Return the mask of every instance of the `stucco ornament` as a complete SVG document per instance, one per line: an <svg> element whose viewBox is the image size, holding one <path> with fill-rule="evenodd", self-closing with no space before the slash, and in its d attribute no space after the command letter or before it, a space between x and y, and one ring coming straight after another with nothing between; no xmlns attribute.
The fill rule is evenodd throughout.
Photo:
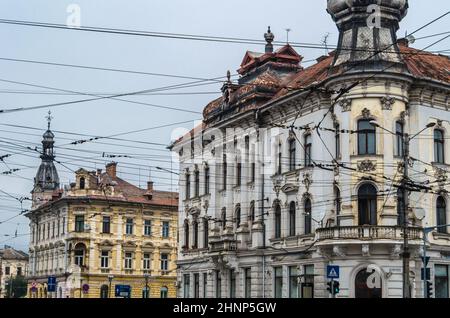
<svg viewBox="0 0 450 318"><path fill-rule="evenodd" d="M392 110L392 108L395 102L395 99L393 97L389 96L386 96L381 98L382 109L385 110Z"/></svg>
<svg viewBox="0 0 450 318"><path fill-rule="evenodd" d="M351 107L352 101L350 99L344 98L339 101L339 105L341 106L342 110L342 112L346 112L351 111Z"/></svg>
<svg viewBox="0 0 450 318"><path fill-rule="evenodd" d="M375 171L376 169L376 162L369 160L364 160L358 164L358 170L362 172L366 172Z"/></svg>

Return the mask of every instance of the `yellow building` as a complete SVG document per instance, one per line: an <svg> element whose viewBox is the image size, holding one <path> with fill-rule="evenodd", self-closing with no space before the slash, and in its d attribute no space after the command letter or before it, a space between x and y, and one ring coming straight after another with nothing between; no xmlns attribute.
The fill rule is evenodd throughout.
<svg viewBox="0 0 450 318"><path fill-rule="evenodd" d="M127 182L117 176L117 163L111 163L106 166L106 172L80 169L76 173L76 182L64 190L60 190L58 175L53 162L53 135L50 129L44 134L42 162L35 179L32 210L26 215L30 220L30 259L28 293L29 297L75 298L142 297L176 297L177 217L178 193L153 190L153 182L148 182L147 189L142 189Z"/></svg>

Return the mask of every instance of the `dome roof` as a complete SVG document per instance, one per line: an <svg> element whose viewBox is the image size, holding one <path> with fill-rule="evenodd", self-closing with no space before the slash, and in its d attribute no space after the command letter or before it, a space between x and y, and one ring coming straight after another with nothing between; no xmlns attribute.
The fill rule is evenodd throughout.
<svg viewBox="0 0 450 318"><path fill-rule="evenodd" d="M327 11L335 18L339 13L352 7L362 7L372 5L378 5L392 9L400 11L401 17L402 19L406 15L408 7L408 0L327 0Z"/></svg>

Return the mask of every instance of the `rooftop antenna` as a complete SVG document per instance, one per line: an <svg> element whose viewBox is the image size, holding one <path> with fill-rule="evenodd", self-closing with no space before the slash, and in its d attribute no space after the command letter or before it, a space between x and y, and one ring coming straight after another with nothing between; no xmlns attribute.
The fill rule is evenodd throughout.
<svg viewBox="0 0 450 318"><path fill-rule="evenodd" d="M329 32L325 34L322 40L322 44L324 45L325 49L325 54L327 55L329 54L328 43L328 39L330 35L330 33Z"/></svg>
<svg viewBox="0 0 450 318"><path fill-rule="evenodd" d="M287 35L287 39L286 40L287 44L289 44L289 33L293 30L289 28L284 29L286 30Z"/></svg>

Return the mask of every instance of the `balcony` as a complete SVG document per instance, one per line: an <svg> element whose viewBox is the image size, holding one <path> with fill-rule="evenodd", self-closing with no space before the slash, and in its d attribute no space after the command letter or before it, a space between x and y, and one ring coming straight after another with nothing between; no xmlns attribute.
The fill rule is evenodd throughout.
<svg viewBox="0 0 450 318"><path fill-rule="evenodd" d="M403 231L402 227L396 226L344 226L340 227L322 228L316 230L317 241L336 240L358 240L362 241L379 240L403 240ZM422 237L422 229L415 227L408 227L408 236L409 240L420 240Z"/></svg>

